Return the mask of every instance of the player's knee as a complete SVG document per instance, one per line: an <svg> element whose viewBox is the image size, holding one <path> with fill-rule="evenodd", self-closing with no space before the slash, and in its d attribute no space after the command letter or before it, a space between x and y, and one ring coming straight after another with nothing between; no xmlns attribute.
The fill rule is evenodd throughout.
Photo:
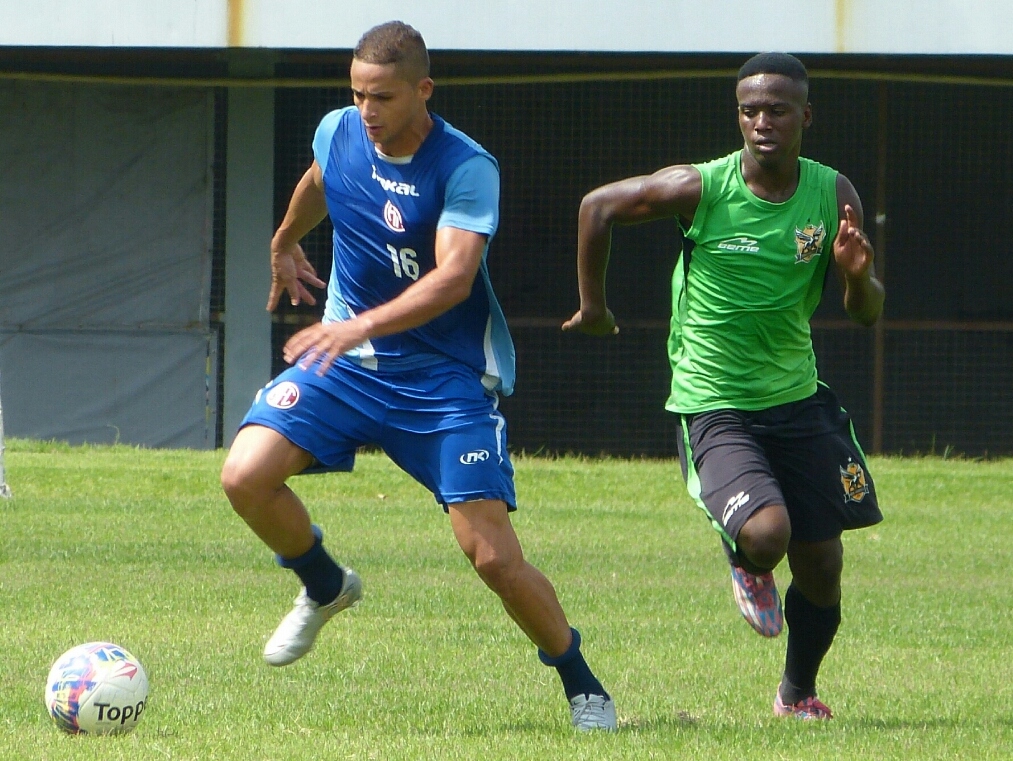
<svg viewBox="0 0 1013 761"><path fill-rule="evenodd" d="M843 552L832 550L811 554L807 559L809 574L814 584L825 589L832 589L839 586L843 570Z"/></svg>
<svg viewBox="0 0 1013 761"><path fill-rule="evenodd" d="M811 602L822 607L830 606L836 603L840 595L840 585L843 568L843 548L839 541L816 543L794 543L789 552L789 557L794 583Z"/></svg>
<svg viewBox="0 0 1013 761"><path fill-rule="evenodd" d="M509 555L498 552L492 549L486 549L477 553L471 558L472 564L479 576L488 587L502 597L513 585L513 580L517 574L517 562Z"/></svg>
<svg viewBox="0 0 1013 761"><path fill-rule="evenodd" d="M241 487L241 477L238 469L233 463L231 459L227 459L222 468L220 475L220 482L223 490L230 499L232 494Z"/></svg>
<svg viewBox="0 0 1013 761"><path fill-rule="evenodd" d="M843 569L843 552L828 555L821 564L821 573L835 581L839 581L842 575Z"/></svg>
<svg viewBox="0 0 1013 761"><path fill-rule="evenodd" d="M746 522L740 532L737 541L740 553L746 561L758 570L766 571L775 567L784 557L788 550L791 536L791 526L785 508L778 506L767 506L754 513Z"/></svg>
<svg viewBox="0 0 1013 761"><path fill-rule="evenodd" d="M230 457L224 464L220 477L222 487L228 499L237 513L242 514L247 506L254 505L258 491L253 484L253 477L241 463Z"/></svg>

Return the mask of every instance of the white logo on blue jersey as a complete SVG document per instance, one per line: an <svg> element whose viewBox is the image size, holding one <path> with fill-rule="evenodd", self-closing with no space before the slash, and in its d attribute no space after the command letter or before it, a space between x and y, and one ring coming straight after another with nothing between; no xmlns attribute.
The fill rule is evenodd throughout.
<svg viewBox="0 0 1013 761"><path fill-rule="evenodd" d="M460 456L459 461L463 464L468 465L486 461L490 456L488 451L484 450L478 450L476 451L468 452Z"/></svg>
<svg viewBox="0 0 1013 761"><path fill-rule="evenodd" d="M400 195L420 197L415 185L386 179L381 177L377 173L376 166L372 164L372 179L376 180L385 191L394 193Z"/></svg>

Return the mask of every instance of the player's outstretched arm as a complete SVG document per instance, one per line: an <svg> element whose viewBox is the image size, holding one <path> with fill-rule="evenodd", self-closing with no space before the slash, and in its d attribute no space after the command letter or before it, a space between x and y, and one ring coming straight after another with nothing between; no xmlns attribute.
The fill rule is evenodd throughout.
<svg viewBox="0 0 1013 761"><path fill-rule="evenodd" d="M312 305L317 301L303 283L322 288L327 285L317 277L315 270L307 259L299 243L304 236L325 218L328 212L323 187L322 171L315 160L296 186L284 219L273 237L271 245L271 260L272 282L267 305L268 311L274 311L283 291L288 291L292 306L304 301Z"/></svg>
<svg viewBox="0 0 1013 761"><path fill-rule="evenodd" d="M444 227L437 230L435 250L436 267L421 277L392 300L364 312L350 320L313 325L295 334L286 344L283 351L284 360L290 363L302 357L301 367L309 367L317 363L317 372L323 375L336 358L367 340L402 332L422 325L446 312L469 297L484 254L487 238L482 234L452 227Z"/></svg>
<svg viewBox="0 0 1013 761"><path fill-rule="evenodd" d="M838 174L837 191L840 222L837 235L833 243L834 260L844 292L844 306L851 319L863 325L871 326L880 318L885 297L885 290L881 282L875 277L874 264L874 249L862 228L864 215L860 199L851 182L843 175Z"/></svg>
<svg viewBox="0 0 1013 761"><path fill-rule="evenodd" d="M587 194L581 202L578 219L577 266L581 308L561 326L564 331L578 330L587 334L603 336L619 333L614 317L606 304L605 277L610 254L612 229L615 224L635 224L678 215L687 221L692 219L701 196L701 181L699 171L688 165L676 165L648 175L629 178L600 187Z"/></svg>

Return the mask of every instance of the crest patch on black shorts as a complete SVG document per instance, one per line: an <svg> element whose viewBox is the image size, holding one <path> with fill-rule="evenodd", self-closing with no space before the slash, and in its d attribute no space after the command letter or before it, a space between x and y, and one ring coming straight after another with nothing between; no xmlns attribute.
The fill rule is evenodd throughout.
<svg viewBox="0 0 1013 761"><path fill-rule="evenodd" d="M845 502L862 502L870 492L870 488L867 481L863 467L850 459L846 467L840 467L840 473L841 481L844 491L844 496Z"/></svg>

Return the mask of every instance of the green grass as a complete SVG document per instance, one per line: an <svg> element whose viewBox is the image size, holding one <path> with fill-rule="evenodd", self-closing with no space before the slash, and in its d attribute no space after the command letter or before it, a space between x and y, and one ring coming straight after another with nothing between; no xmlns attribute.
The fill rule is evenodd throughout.
<svg viewBox="0 0 1013 761"><path fill-rule="evenodd" d="M231 511L217 483L223 453L70 446L8 440L7 477L15 498L0 502L0 630L0 759L202 760L407 759L900 759L1007 759L1013 747L1013 637L1010 540L1013 463L880 458L871 463L887 520L879 527L846 535L844 623L821 674L821 694L837 716L825 725L772 719L769 711L783 660L784 639L763 641L741 620L733 603L725 560L709 527L688 500L676 465L672 462L519 458L515 464L521 508L514 521L528 557L552 579L570 619L584 634L586 656L616 698L622 731L614 735L578 736L571 730L560 685L471 570L455 543L447 519L427 494L380 455L361 456L354 474L302 477L294 481L339 560L356 568L365 580L365 602L328 625L311 655L284 670L264 665L259 651L298 588ZM122 738L65 736L53 726L43 707L43 687L51 661L74 644L102 638L130 648L146 666L151 686L149 707L136 732Z"/></svg>

